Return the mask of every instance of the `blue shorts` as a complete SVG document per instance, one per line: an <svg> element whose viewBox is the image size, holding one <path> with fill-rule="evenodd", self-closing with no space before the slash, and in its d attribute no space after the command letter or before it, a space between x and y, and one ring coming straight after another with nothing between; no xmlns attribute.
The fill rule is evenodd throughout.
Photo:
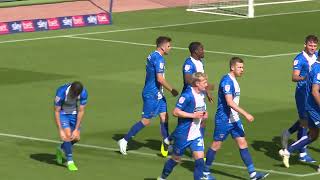
<svg viewBox="0 0 320 180"><path fill-rule="evenodd" d="M165 97L164 97L161 99L157 99L157 97L151 96L143 96L143 107L142 118L150 119L160 114L160 113L167 112L167 105Z"/></svg>
<svg viewBox="0 0 320 180"><path fill-rule="evenodd" d="M307 113L305 109L305 97L306 99L305 92L305 88L298 89L297 87L295 94L296 107L298 112L299 118L302 119L306 119L307 117Z"/></svg>
<svg viewBox="0 0 320 180"><path fill-rule="evenodd" d="M307 112L308 126L311 128L320 128L320 113L314 110L308 110Z"/></svg>
<svg viewBox="0 0 320 180"><path fill-rule="evenodd" d="M189 149L193 152L198 151L204 151L204 144L202 136L197 138L193 140L187 141L185 139L183 140L177 139L179 138L174 138L173 151L174 155L179 156L183 156L186 149L187 148L191 148Z"/></svg>
<svg viewBox="0 0 320 180"><path fill-rule="evenodd" d="M238 137L245 137L245 134L243 126L241 120L238 121L233 123L217 123L215 124L215 128L213 137L214 141L222 141L226 140L226 139L230 133L233 139L234 139Z"/></svg>
<svg viewBox="0 0 320 180"><path fill-rule="evenodd" d="M70 128L72 132L74 130L77 122L77 114L60 114L60 122L61 126L63 129Z"/></svg>

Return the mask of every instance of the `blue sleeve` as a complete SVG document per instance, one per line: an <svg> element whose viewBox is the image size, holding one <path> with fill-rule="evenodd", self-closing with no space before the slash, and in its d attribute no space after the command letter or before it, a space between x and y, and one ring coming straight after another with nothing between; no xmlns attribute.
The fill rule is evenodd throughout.
<svg viewBox="0 0 320 180"><path fill-rule="evenodd" d="M80 95L80 105L86 105L87 104L88 94L86 89L83 89L83 90Z"/></svg>
<svg viewBox="0 0 320 180"><path fill-rule="evenodd" d="M303 66L303 61L301 59L297 58L293 61L293 70L302 70Z"/></svg>
<svg viewBox="0 0 320 180"><path fill-rule="evenodd" d="M164 57L159 56L161 57L157 57L155 61L155 65L154 63L156 73L164 73L165 69L165 62L163 58Z"/></svg>
<svg viewBox="0 0 320 180"><path fill-rule="evenodd" d="M183 73L186 74L193 74L195 70L194 69L194 65L193 67L192 63L188 62L186 62L183 67Z"/></svg>
<svg viewBox="0 0 320 180"><path fill-rule="evenodd" d="M231 94L231 95L234 94L235 91L233 82L230 80L226 80L222 82L220 87L224 95Z"/></svg>
<svg viewBox="0 0 320 180"><path fill-rule="evenodd" d="M56 93L55 100L55 106L62 106L62 104L65 99L65 89L62 87L58 88L58 89Z"/></svg>
<svg viewBox="0 0 320 180"><path fill-rule="evenodd" d="M178 100L176 104L176 108L178 108L183 111L185 110L188 105L189 107L190 101L190 96L189 96L186 94L182 94Z"/></svg>
<svg viewBox="0 0 320 180"><path fill-rule="evenodd" d="M320 72L319 70L317 74L315 74L315 75L312 79L312 84L319 84L320 86Z"/></svg>

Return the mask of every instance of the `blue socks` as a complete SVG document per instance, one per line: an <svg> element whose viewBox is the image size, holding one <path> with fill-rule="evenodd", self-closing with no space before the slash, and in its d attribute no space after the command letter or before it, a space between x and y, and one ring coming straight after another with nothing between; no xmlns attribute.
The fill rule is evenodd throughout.
<svg viewBox="0 0 320 180"><path fill-rule="evenodd" d="M160 121L160 126L161 134L163 138L164 139L168 138L169 134L168 129L168 122L164 122Z"/></svg>
<svg viewBox="0 0 320 180"><path fill-rule="evenodd" d="M298 119L288 130L289 133L292 134L298 130L300 126L300 122Z"/></svg>
<svg viewBox="0 0 320 180"><path fill-rule="evenodd" d="M301 139L303 136L307 136L307 128L299 127L297 135L297 140ZM306 146L305 146L300 149L299 150L300 153L306 153L307 149L306 151Z"/></svg>
<svg viewBox="0 0 320 180"><path fill-rule="evenodd" d="M243 161L247 168L249 174L253 173L254 171L255 173L255 170L252 160L251 156L248 150L248 148L244 148L246 149L239 149L241 157Z"/></svg>
<svg viewBox="0 0 320 180"><path fill-rule="evenodd" d="M61 147L65 153L66 157L66 160L69 161L73 161L72 154L72 146L71 142L68 142L64 141L61 146Z"/></svg>
<svg viewBox="0 0 320 180"><path fill-rule="evenodd" d="M204 161L202 157L201 159L199 159L195 160L194 173L194 180L201 180L202 176L203 178Z"/></svg>
<svg viewBox="0 0 320 180"><path fill-rule="evenodd" d="M210 172L210 168L212 164L215 159L216 151L215 151L211 148L209 148L206 155L206 160L204 170L206 172Z"/></svg>
<svg viewBox="0 0 320 180"><path fill-rule="evenodd" d="M173 169L178 163L172 159L170 157L169 161L168 159L164 166L161 177L163 179L165 179L169 176Z"/></svg>
<svg viewBox="0 0 320 180"><path fill-rule="evenodd" d="M138 122L132 126L128 133L126 134L124 138L127 142L141 130L146 126L140 121Z"/></svg>
<svg viewBox="0 0 320 180"><path fill-rule="evenodd" d="M304 136L297 141L290 145L290 147L286 150L291 153L297 150L301 150L299 149L305 148L303 147L309 144L313 141L309 136Z"/></svg>

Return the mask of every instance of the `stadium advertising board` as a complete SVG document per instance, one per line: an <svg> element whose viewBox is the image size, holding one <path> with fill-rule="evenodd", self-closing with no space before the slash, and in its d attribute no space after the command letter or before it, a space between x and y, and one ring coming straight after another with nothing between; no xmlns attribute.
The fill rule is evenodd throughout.
<svg viewBox="0 0 320 180"><path fill-rule="evenodd" d="M85 15L69 16L52 18L40 19L26 20L7 22L0 22L0 35L16 33L25 32L32 32L39 31L56 30L70 28L90 26L101 25L106 25L111 24L110 17L111 16L107 13L101 13L97 14Z"/></svg>

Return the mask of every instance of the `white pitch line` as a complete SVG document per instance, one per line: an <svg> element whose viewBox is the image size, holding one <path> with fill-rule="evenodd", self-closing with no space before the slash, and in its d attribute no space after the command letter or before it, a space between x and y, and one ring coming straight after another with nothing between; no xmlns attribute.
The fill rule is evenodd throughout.
<svg viewBox="0 0 320 180"><path fill-rule="evenodd" d="M0 136L26 140L35 141L52 143L59 144L62 142L60 141L47 139L43 138L39 138L27 136L19 135L14 134L0 133ZM271 170L260 169L256 168L256 170L260 171L267 172L275 174L291 176L298 177L304 177L311 176L319 174L319 173L298 174L294 173L283 172L279 171ZM117 152L120 150L117 148L113 148L97 146L96 145L80 144L79 143L74 145L77 146L82 147L95 149L102 150L113 151ZM215 162L214 164L217 166L228 167L238 169L246 169L246 167L242 166L233 165L222 163ZM152 157L157 158L159 158L159 156L155 154L147 153L136 151L130 151L127 153L132 154L134 154L139 155ZM184 161L193 161L192 159L188 158L183 158Z"/></svg>
<svg viewBox="0 0 320 180"><path fill-rule="evenodd" d="M37 40L50 39L61 38L67 36L79 36L84 35L103 34L110 33L123 32L136 31L140 30L155 29L160 28L173 27L191 25L208 23L223 22L241 20L247 20L247 18L231 18L229 19L214 20L202 21L198 21L186 23L181 23L165 25L153 26L142 27L134 28L121 29L117 30L103 31L91 32L85 33L71 34L54 36L50 36L35 38L20 39L10 40L0 41L0 44L8 43L21 42ZM308 13L319 12L320 10L310 10L308 11L300 11L284 13L279 13L264 15L255 16L255 18L259 18L277 16L287 15L296 14L301 14Z"/></svg>
<svg viewBox="0 0 320 180"><path fill-rule="evenodd" d="M118 43L134 45L142 46L155 47L155 45L151 44L140 43L124 41L114 40L106 39L90 38L86 37L72 36L65 36L68 38L78 39L85 40L98 41L107 42ZM210 53L216 54L233 55L244 56L249 57L260 58L261 56L250 55L248 54L244 54L229 52L215 51L205 50L205 52ZM172 47L173 49L184 50L188 50L188 48L176 47Z"/></svg>

